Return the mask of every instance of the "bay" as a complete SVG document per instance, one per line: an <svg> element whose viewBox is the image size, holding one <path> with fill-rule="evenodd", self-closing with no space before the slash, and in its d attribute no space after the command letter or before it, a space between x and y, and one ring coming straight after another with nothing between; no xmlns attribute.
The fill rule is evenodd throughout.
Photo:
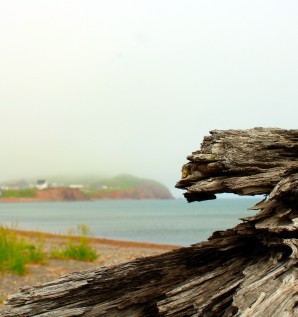
<svg viewBox="0 0 298 317"><path fill-rule="evenodd" d="M74 229L80 224L87 224L95 237L121 240L179 245L187 246L200 241L206 240L214 231L227 229L239 223L239 218L255 214L255 211L246 211L261 199L257 198L220 198L212 201L188 203L183 199L167 200L112 200L73 202L41 202L19 203L0 203L0 224L9 226L17 224L17 228L23 230L34 230L53 233L64 234L70 229Z"/></svg>

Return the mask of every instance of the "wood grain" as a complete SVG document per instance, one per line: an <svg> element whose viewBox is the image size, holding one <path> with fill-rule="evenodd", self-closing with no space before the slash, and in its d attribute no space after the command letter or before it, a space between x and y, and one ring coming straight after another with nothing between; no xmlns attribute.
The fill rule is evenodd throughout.
<svg viewBox="0 0 298 317"><path fill-rule="evenodd" d="M266 194L262 201L250 209L259 210L256 215L245 219L235 227L224 231L215 232L208 240L189 247L177 249L160 255L139 259L120 265L89 271L73 273L47 284L27 287L7 300L9 307L0 316L37 316L41 317L68 316L144 317L151 316L205 316L240 316L244 317L253 316L265 317L298 316L298 149L298 130L269 129L258 128L249 130L212 131L210 136L205 137L200 150L193 153L188 157L189 162L182 167L182 177L176 186L186 190L185 196L189 201L214 199L216 194L226 192L244 195Z"/></svg>

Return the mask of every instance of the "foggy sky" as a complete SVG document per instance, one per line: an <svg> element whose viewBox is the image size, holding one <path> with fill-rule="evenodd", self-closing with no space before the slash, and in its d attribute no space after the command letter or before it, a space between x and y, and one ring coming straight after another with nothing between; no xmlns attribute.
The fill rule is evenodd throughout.
<svg viewBox="0 0 298 317"><path fill-rule="evenodd" d="M128 173L161 181L173 191L176 182L180 177L181 166L186 162L186 156L199 148L203 136L213 129L266 127L297 128L298 72L298 2L294 0L275 1L271 0L224 0L179 0L111 0L107 1L95 0L8 0L0 3L0 70L0 131L1 151L0 182L11 178L36 177L61 174L92 174L115 175L119 173Z"/></svg>

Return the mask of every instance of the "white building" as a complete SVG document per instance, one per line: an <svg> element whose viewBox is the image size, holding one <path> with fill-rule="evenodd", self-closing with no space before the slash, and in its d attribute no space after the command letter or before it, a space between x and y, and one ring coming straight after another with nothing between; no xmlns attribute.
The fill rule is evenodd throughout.
<svg viewBox="0 0 298 317"><path fill-rule="evenodd" d="M48 182L45 180L38 180L37 179L36 188L40 190L45 189L49 187Z"/></svg>

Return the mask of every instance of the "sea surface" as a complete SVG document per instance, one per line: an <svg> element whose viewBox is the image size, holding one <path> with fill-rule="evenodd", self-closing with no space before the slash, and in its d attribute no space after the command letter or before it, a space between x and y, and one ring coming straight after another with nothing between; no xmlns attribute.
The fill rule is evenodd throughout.
<svg viewBox="0 0 298 317"><path fill-rule="evenodd" d="M187 203L184 199L166 200L121 200L70 202L0 203L0 225L15 226L22 230L34 230L53 233L65 234L71 229L76 229L79 224L87 224L95 237L121 240L145 242L186 246L207 239L215 230L222 230L232 227L240 222L239 218L255 214L257 211L246 211L250 207L259 201L261 197L256 198L220 198L212 201Z"/></svg>

